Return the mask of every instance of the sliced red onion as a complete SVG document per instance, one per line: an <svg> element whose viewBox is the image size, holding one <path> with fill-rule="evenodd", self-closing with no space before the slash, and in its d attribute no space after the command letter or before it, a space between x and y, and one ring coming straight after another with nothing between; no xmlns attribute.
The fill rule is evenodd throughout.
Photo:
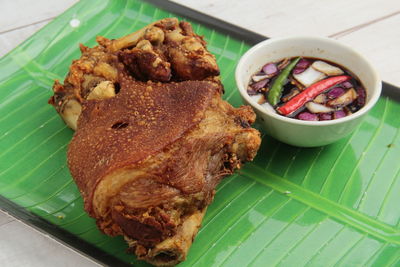
<svg viewBox="0 0 400 267"><path fill-rule="evenodd" d="M265 79L263 80L262 80L258 82L254 83L250 85L254 90L258 91L265 87L266 85L269 81L269 79Z"/></svg>
<svg viewBox="0 0 400 267"><path fill-rule="evenodd" d="M346 81L341 84L344 88L348 89L353 87L353 84L351 82L347 81Z"/></svg>
<svg viewBox="0 0 400 267"><path fill-rule="evenodd" d="M332 120L332 113L320 113L319 116L319 118L321 121L326 120Z"/></svg>
<svg viewBox="0 0 400 267"><path fill-rule="evenodd" d="M263 72L268 75L273 75L277 73L278 71L278 70L277 66L273 63L269 63L265 65L264 65L262 69Z"/></svg>
<svg viewBox="0 0 400 267"><path fill-rule="evenodd" d="M306 68L295 68L293 71L294 74L299 74L305 71Z"/></svg>
<svg viewBox="0 0 400 267"><path fill-rule="evenodd" d="M337 119L342 118L346 116L346 113L342 110L337 110L339 111L335 111L334 114L334 119Z"/></svg>
<svg viewBox="0 0 400 267"><path fill-rule="evenodd" d="M337 98L346 92L345 91L343 88L339 87L334 87L334 88L330 90L327 94L328 98L333 99Z"/></svg>
<svg viewBox="0 0 400 267"><path fill-rule="evenodd" d="M311 62L309 60L302 58L301 58L297 64L296 63L296 67L304 68L308 68L310 66Z"/></svg>
<svg viewBox="0 0 400 267"><path fill-rule="evenodd" d="M318 121L318 116L315 114L308 112L303 112L298 115L298 119L302 120L313 121Z"/></svg>
<svg viewBox="0 0 400 267"><path fill-rule="evenodd" d="M296 65L293 71L294 74L299 74L305 71L311 64L312 63L308 60L301 58L303 59L300 59L298 63Z"/></svg>
<svg viewBox="0 0 400 267"><path fill-rule="evenodd" d="M366 94L364 89L360 87L358 87L357 90L357 96L358 94L357 102L358 106L362 107L363 106L365 105L366 99Z"/></svg>

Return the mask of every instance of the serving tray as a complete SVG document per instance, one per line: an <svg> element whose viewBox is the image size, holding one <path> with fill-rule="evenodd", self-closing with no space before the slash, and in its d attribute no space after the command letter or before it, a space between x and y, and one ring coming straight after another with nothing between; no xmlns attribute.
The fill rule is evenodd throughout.
<svg viewBox="0 0 400 267"><path fill-rule="evenodd" d="M379 266L400 265L400 115L400 89L384 82L384 93L376 106L353 134L338 142L324 147L302 149L283 144L265 135L256 159L232 176L227 178L218 186L215 200L209 208L186 261L180 266L329 266L333 265L354 266ZM66 148L74 132L67 128L51 106L46 104L51 92L53 79L63 79L72 60L80 56L78 44L95 45L95 35L114 38L130 33L158 19L175 16L193 23L195 32L204 36L210 50L217 58L226 92L224 98L236 107L242 104L234 83L234 69L241 55L253 44L267 38L168 1L141 1L137 0L115 1L80 1L0 60L0 173L0 208L104 264L146 266L148 265L125 253L126 244L121 237L111 238L100 233L94 222L83 210L82 200L66 166Z"/></svg>

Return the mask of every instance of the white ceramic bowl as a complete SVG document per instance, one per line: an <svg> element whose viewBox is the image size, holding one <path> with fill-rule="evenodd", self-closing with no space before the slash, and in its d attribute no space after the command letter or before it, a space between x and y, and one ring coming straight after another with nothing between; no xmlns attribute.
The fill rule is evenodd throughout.
<svg viewBox="0 0 400 267"><path fill-rule="evenodd" d="M266 133L283 142L289 144L302 147L312 147L325 145L336 141L351 133L363 119L367 113L375 104L379 98L381 91L381 81L378 74L370 63L361 55L350 47L329 38L300 36L299 37L279 38L270 39L262 42L254 46L243 55L238 64L236 70L236 82L242 98L245 103L251 105L257 114L257 117ZM328 60L343 66L355 74L361 81L366 90L367 98L365 106L358 111L346 117L334 120L326 121L306 121L285 117L278 114L271 110L267 110L251 98L247 93L247 89L251 76L255 73L260 70L263 65L269 62L277 61L287 57L295 57L302 56L314 57Z"/></svg>

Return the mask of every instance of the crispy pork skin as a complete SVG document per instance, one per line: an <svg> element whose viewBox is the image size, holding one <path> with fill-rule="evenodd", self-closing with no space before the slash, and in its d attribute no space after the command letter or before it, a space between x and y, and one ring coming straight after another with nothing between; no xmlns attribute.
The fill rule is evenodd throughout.
<svg viewBox="0 0 400 267"><path fill-rule="evenodd" d="M223 88L218 78L219 70L214 57L206 50L204 41L192 31L190 24L172 19L165 19L154 23L134 33L115 40L98 37L99 46L92 48L81 46L82 57L73 62L63 85L56 81L53 88L54 94L49 101L56 109L67 124L76 131L68 149L68 167L83 197L86 211L95 219L100 230L110 236L123 235L129 246L129 250L139 258L158 266L172 266L184 260L200 226L208 205L213 201L216 187L221 179L254 158L261 142L259 132L249 126L255 121L255 113L247 106L235 108L221 98Z"/></svg>

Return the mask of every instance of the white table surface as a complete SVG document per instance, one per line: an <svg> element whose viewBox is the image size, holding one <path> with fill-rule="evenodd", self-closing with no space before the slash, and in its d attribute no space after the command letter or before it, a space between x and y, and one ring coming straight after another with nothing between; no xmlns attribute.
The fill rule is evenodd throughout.
<svg viewBox="0 0 400 267"><path fill-rule="evenodd" d="M292 35L308 35L329 36L353 47L368 58L375 65L383 80L400 87L400 0L344 0L326 1L304 0L255 0L243 1L221 0L174 0L179 3L270 37L278 37ZM94 261L61 244L50 237L20 222L16 219L0 211L0 266L99 266ZM0 0L0 57L4 55L49 22L78 0Z"/></svg>

